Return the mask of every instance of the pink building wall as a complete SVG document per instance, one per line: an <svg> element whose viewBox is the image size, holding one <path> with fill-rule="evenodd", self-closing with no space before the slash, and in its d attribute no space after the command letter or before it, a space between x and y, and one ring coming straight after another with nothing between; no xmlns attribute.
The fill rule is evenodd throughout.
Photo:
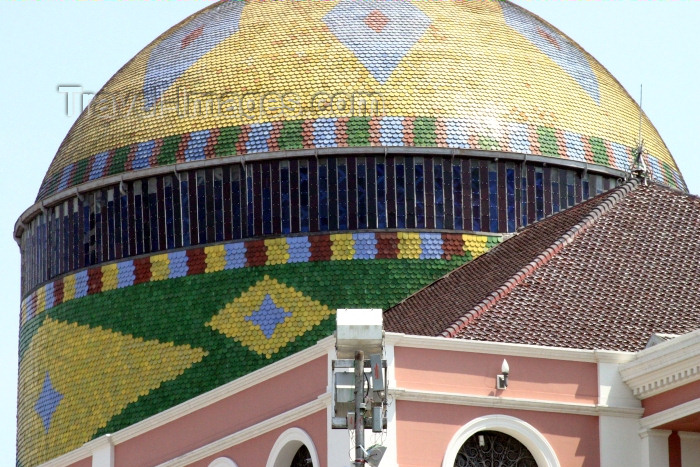
<svg viewBox="0 0 700 467"><path fill-rule="evenodd" d="M495 390L496 375L501 373L502 355L398 347L394 349L396 386L400 388L481 396L499 396L511 399L532 399L544 401L595 405L598 400L598 371L595 363L511 356L506 356L510 369L509 386L505 391ZM598 467L600 463L598 417L592 416L522 410L489 408L405 401L398 401L396 406L398 463L403 467L425 467L440 466L451 439L461 427L478 417L498 414L511 416L529 423L547 439L564 467Z"/></svg>
<svg viewBox="0 0 700 467"><path fill-rule="evenodd" d="M67 467L91 467L92 465L92 457L87 457L89 458L83 459L74 463Z"/></svg>
<svg viewBox="0 0 700 467"><path fill-rule="evenodd" d="M507 415L518 418L530 424L544 436L553 448L562 467L600 467L598 417L591 416L512 410L403 401L397 401L396 420L398 461L401 467L440 467L449 442L458 429L475 418L495 414Z"/></svg>
<svg viewBox="0 0 700 467"><path fill-rule="evenodd" d="M511 398L523 398L562 402L596 404L598 397L597 367L595 363L577 362L521 357L450 351L397 347L394 352L395 360L395 377L397 386L402 388L486 396L500 395ZM496 391L495 386L496 375L500 373L502 362L505 357L510 365L509 385L507 391Z"/></svg>
<svg viewBox="0 0 700 467"><path fill-rule="evenodd" d="M495 390L495 377L500 371L503 355L397 347L394 351L395 379L398 388L460 394L595 405L598 398L597 366L593 363L524 357L507 356L511 371L508 390L500 391ZM322 356L119 444L115 448L115 467L147 467L165 462L311 401L326 392L328 356ZM563 467L592 467L600 465L598 417L593 416L418 402L398 400L396 404L396 431L398 462L402 467L440 467L451 438L459 429L476 418L496 414L512 416L530 424L546 438L554 450ZM230 457L241 467L248 465L264 465L278 437L288 428L297 427L307 432L313 441L322 467L327 467L327 417L325 409L191 464L195 467L206 467L217 457ZM90 459L85 459L70 467L91 467Z"/></svg>
<svg viewBox="0 0 700 467"><path fill-rule="evenodd" d="M224 399L117 445L115 449L115 467L147 467L156 465L186 453L238 431L316 399L321 394L325 393L327 384L327 357L323 356Z"/></svg>
<svg viewBox="0 0 700 467"><path fill-rule="evenodd" d="M662 411L697 399L700 394L700 380L699 380L645 399L641 402L644 408L644 416L648 416Z"/></svg>
<svg viewBox="0 0 700 467"><path fill-rule="evenodd" d="M254 466L264 466L277 439L283 432L292 427L302 428L312 438L320 460L320 467L327 467L326 412L324 410L303 418L291 424L272 431L253 439L227 449L200 461L188 465L188 467L208 467L209 463L219 457L228 457L237 463L239 467Z"/></svg>

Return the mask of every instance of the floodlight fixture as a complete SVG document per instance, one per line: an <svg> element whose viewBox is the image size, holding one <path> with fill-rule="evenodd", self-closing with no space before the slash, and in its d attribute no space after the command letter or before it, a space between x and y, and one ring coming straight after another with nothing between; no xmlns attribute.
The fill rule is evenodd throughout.
<svg viewBox="0 0 700 467"><path fill-rule="evenodd" d="M340 359L353 359L356 351L363 351L365 355L383 354L383 318L381 309L338 309L336 313L336 343L337 357Z"/></svg>

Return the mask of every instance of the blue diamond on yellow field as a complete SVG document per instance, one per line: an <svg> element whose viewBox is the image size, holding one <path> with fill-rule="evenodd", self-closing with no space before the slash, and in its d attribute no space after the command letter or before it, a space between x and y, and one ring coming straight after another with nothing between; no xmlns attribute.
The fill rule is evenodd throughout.
<svg viewBox="0 0 700 467"><path fill-rule="evenodd" d="M548 27L520 7L502 1L501 5L505 21L511 27L534 44L538 49L549 57L575 80L590 96L596 103L600 104L600 94L599 83L591 64L579 47L557 31Z"/></svg>
<svg viewBox="0 0 700 467"><path fill-rule="evenodd" d="M220 310L206 325L239 342L254 351L269 358L290 342L318 325L334 312L327 307L291 287L281 283L274 279L266 276Z"/></svg>
<svg viewBox="0 0 700 467"><path fill-rule="evenodd" d="M417 7L409 2L343 0L327 13L323 20L335 37L354 54L378 82L384 85L406 55L421 38L430 25L431 19Z"/></svg>
<svg viewBox="0 0 700 467"><path fill-rule="evenodd" d="M51 420L63 397L63 395L54 389L51 380L48 370L46 374L41 393L34 408L41 418L45 428L45 432L48 433L50 426Z"/></svg>
<svg viewBox="0 0 700 467"><path fill-rule="evenodd" d="M150 54L145 75L143 89L146 110L151 109L162 94L196 62L220 43L238 31L241 14L245 2L234 0L221 3L217 7L208 9L194 16L185 25L178 28L154 47Z"/></svg>

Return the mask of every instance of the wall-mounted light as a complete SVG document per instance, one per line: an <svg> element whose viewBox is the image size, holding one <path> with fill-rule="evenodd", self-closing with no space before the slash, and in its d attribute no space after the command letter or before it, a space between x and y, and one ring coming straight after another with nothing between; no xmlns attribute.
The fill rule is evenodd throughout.
<svg viewBox="0 0 700 467"><path fill-rule="evenodd" d="M501 374L497 376L497 389L501 390L505 390L508 386L509 366L507 360L504 359L502 365L501 370Z"/></svg>

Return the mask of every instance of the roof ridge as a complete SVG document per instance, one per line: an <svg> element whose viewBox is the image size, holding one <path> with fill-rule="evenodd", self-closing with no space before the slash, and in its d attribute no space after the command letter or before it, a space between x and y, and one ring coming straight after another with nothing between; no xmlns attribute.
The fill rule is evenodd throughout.
<svg viewBox="0 0 700 467"><path fill-rule="evenodd" d="M454 337L470 323L495 305L498 301L506 296L518 285L542 266L546 264L565 247L573 242L579 235L585 231L620 201L639 186L639 180L633 179L620 186L578 223L561 236L557 240L514 275L495 291L445 329L439 336L450 338Z"/></svg>
<svg viewBox="0 0 700 467"><path fill-rule="evenodd" d="M432 282L425 285L408 296L403 298L401 301L384 310L384 313L398 306L411 299L415 296L421 294L425 290L430 288L436 284L448 278L453 274L464 266L464 263L462 266L452 269ZM499 244L519 234L517 232L513 232L511 233L497 233L501 237ZM468 264L488 254L492 250L490 250L475 257L471 257L473 258L465 264ZM496 236L493 233L492 236Z"/></svg>

